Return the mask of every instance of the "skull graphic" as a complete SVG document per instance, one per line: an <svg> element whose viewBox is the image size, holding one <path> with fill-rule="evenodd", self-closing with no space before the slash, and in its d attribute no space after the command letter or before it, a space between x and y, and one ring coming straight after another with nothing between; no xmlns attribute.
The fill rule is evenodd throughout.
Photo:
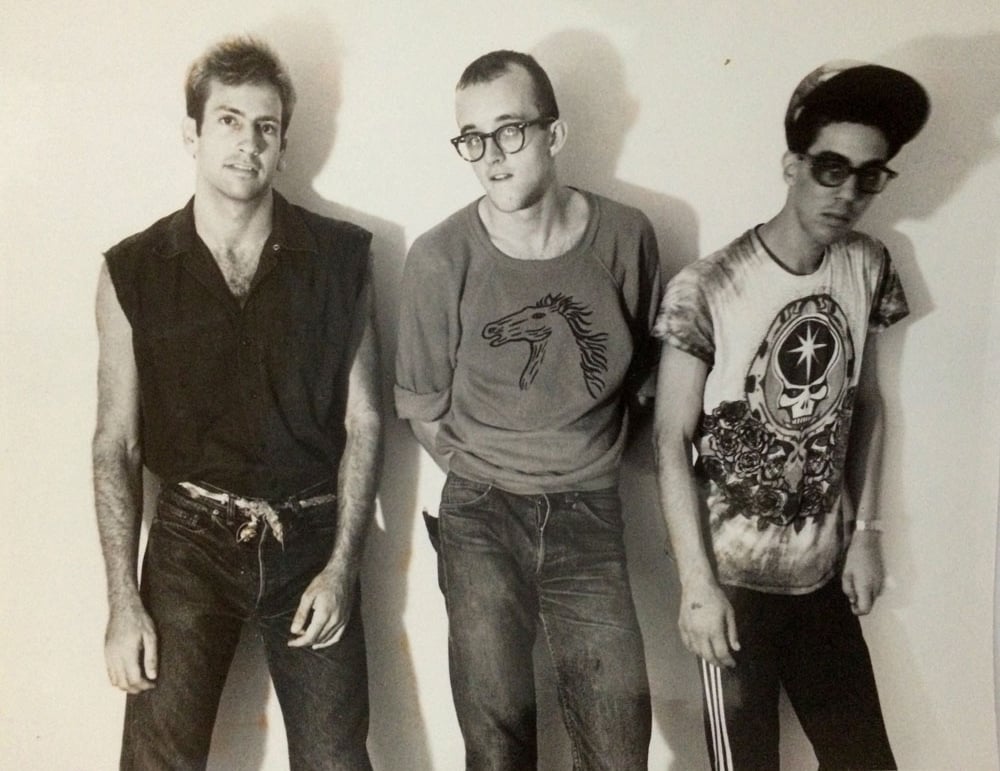
<svg viewBox="0 0 1000 771"><path fill-rule="evenodd" d="M806 435L813 435L827 427L838 415L847 390L856 376L854 348L847 317L832 296L821 294L801 298L789 303L776 315L755 354L747 371L745 386L747 406L766 426L796 442Z"/></svg>
<svg viewBox="0 0 1000 771"><path fill-rule="evenodd" d="M829 394L828 376L841 355L840 336L833 334L826 317L816 314L802 317L786 328L777 343L777 354L775 358L775 371L782 384L782 389L777 402L778 406L788 411L793 424L808 422L813 417L817 404Z"/></svg>

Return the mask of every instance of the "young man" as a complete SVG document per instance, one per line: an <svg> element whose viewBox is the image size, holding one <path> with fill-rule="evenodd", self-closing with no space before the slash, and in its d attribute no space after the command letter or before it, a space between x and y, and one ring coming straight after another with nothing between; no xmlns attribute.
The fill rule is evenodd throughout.
<svg viewBox="0 0 1000 771"><path fill-rule="evenodd" d="M811 72L794 91L785 120L788 148L782 162L788 197L781 211L722 250L687 267L670 282L655 332L665 342L658 386L656 427L661 495L682 585L679 626L684 644L701 658L709 749L715 769L778 769L778 684L784 687L823 768L894 769L869 658L856 615L868 614L882 586L877 491L881 437L880 402L875 375L874 334L908 314L906 300L885 246L851 227L894 175L885 165L923 126L930 106L924 90L910 76L884 67L835 63ZM692 444L698 460L690 464Z"/></svg>
<svg viewBox="0 0 1000 771"><path fill-rule="evenodd" d="M370 769L366 748L368 701L365 647L357 586L363 543L374 503L381 420L368 272L370 234L351 224L323 218L290 204L271 188L280 167L295 97L287 72L265 44L239 37L210 48L189 70L184 140L196 168L195 195L186 207L108 250L98 285L97 312L100 341L98 422L93 446L97 517L107 569L110 614L105 642L109 677L128 695L121 766L130 769L204 769L217 707L242 624L251 620L264 640L269 668L283 710L292 769ZM141 590L136 581L143 464L161 479L162 487L144 558Z"/></svg>
<svg viewBox="0 0 1000 771"><path fill-rule="evenodd" d="M409 419L418 440L448 474L441 498L440 518L427 520L439 557L440 580L449 616L449 650L452 690L470 769L525 769L536 764L536 717L532 649L540 623L553 665L576 768L645 768L650 729L650 706L643 648L628 581L617 476L626 429L626 399L653 365L650 333L659 294L658 250L650 223L639 211L557 182L555 160L568 136L548 77L531 55L499 50L477 59L464 71L455 92L459 135L450 141L471 166L486 193L414 242L405 266L395 396L399 416Z"/></svg>

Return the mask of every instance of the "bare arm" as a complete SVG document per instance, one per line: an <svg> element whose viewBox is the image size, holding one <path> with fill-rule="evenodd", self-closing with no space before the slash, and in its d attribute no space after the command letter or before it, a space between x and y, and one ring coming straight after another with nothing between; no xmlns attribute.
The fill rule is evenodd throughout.
<svg viewBox="0 0 1000 771"><path fill-rule="evenodd" d="M138 543L141 520L142 479L139 428L138 378L132 345L131 327L118 302L107 267L103 264L98 283L96 310L99 340L97 424L92 444L95 504L99 532L106 570L109 613L105 644L105 654L109 678L115 686L132 693L150 689L156 676L157 656L155 630L141 603L137 582Z"/></svg>
<svg viewBox="0 0 1000 771"><path fill-rule="evenodd" d="M374 510L381 449L382 410L378 379L379 355L373 316L372 292L369 279L363 289L353 332L354 354L349 379L345 419L346 443L338 471L338 518L334 547L328 564L313 580L302 596L291 629L296 638L289 642L289 646L321 648L338 642L349 620L366 537Z"/></svg>
<svg viewBox="0 0 1000 771"><path fill-rule="evenodd" d="M450 455L442 454L437 450L437 438L440 427L440 420L430 421L422 421L415 419L409 419L409 425L418 441L436 463L444 472L448 474Z"/></svg>
<svg viewBox="0 0 1000 771"><path fill-rule="evenodd" d="M875 338L869 338L862 364L848 451L845 492L849 497L857 520L869 521L882 518L878 508L877 489L880 478L884 429L883 406L876 373ZM874 530L856 530L852 536L845 560L842 581L843 590L851 600L852 609L858 616L869 613L882 589L884 575L879 531Z"/></svg>
<svg viewBox="0 0 1000 771"><path fill-rule="evenodd" d="M716 581L708 556L701 523L699 499L691 461L691 449L701 412L708 366L697 357L665 344L660 362L656 400L655 435L661 507L665 516L682 587L679 627L682 640L687 648L711 664L718 666L735 666L731 651L739 649L733 609Z"/></svg>

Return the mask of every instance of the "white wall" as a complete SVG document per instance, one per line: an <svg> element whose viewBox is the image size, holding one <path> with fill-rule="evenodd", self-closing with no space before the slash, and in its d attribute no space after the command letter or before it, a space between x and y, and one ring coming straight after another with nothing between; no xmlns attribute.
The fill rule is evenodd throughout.
<svg viewBox="0 0 1000 771"><path fill-rule="evenodd" d="M0 419L2 488L0 682L0 767L22 769L105 769L116 763L124 698L107 684L103 666L104 584L89 487L89 441L94 418L96 342L91 306L101 250L183 204L192 189L192 168L180 142L183 70L206 45L229 32L252 31L270 39L289 63L302 96L291 129L290 167L278 187L312 209L351 217L375 232L380 322L390 377L398 276L406 248L418 234L479 193L474 177L446 143L453 134L452 87L465 63L487 50L506 46L534 52L552 75L572 129L563 178L643 207L655 223L670 272L774 213L784 200L779 171L784 103L798 79L823 60L850 57L903 67L927 85L934 107L929 127L895 161L902 174L862 223L889 244L912 301L913 317L886 336L881 366L891 430L883 489L889 586L867 628L890 733L903 769L987 769L997 767L992 674L993 582L1000 423L998 229L1000 73L1000 16L995 0L723 3L714 1L510 0L503 2L265 2L73 2L5 3L0 39L3 158L0 242ZM441 477L402 427L390 420L378 522L367 551L365 602L372 674L372 754L379 769L451 769L461 766L461 745L448 691L443 606L418 511L435 505ZM663 551L648 445L630 456L625 481L631 569L647 646L655 712L651 767L681 769L705 767L696 674L675 633L677 582ZM251 639L241 652L221 713L212 768L285 769L283 728L258 652ZM545 730L545 767L563 767L558 731ZM790 727L788 768L808 767L808 751ZM547 727L559 725L550 690L543 689Z"/></svg>

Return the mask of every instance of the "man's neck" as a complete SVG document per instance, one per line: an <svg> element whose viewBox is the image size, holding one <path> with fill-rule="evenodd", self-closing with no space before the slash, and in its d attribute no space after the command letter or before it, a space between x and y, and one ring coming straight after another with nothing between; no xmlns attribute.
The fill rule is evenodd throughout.
<svg viewBox="0 0 1000 771"><path fill-rule="evenodd" d="M196 232L215 255L220 252L241 253L249 247L260 246L271 232L273 215L273 194L271 190L251 201L238 201L207 191L196 189L194 201L194 215Z"/></svg>
<svg viewBox="0 0 1000 771"><path fill-rule="evenodd" d="M571 250L582 236L586 228L588 215L586 199L579 192L567 187L552 186L537 203L528 208L513 212L503 212L492 205L488 198L483 198L479 207L480 217L493 243L506 254L517 259L542 260L557 257Z"/></svg>
<svg viewBox="0 0 1000 771"><path fill-rule="evenodd" d="M818 242L808 236L788 209L783 209L778 215L758 228L757 232L771 256L793 273L806 275L815 271L822 261L827 245Z"/></svg>

